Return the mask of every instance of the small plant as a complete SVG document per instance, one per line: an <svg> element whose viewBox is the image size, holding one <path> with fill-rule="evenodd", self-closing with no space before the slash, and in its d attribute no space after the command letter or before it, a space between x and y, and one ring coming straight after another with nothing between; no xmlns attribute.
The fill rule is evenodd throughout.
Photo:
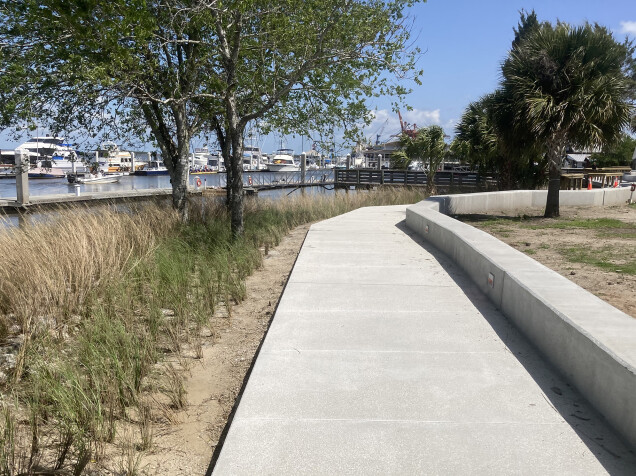
<svg viewBox="0 0 636 476"><path fill-rule="evenodd" d="M183 409L187 404L187 393L184 384L184 380L182 374L171 364L169 364L166 369L165 378L165 386L163 392L169 399L171 407L177 410Z"/></svg>
<svg viewBox="0 0 636 476"><path fill-rule="evenodd" d="M127 476L137 476L143 455L143 453L139 451L133 433L130 429L126 429L121 438L121 448L120 471L121 474Z"/></svg>
<svg viewBox="0 0 636 476"><path fill-rule="evenodd" d="M153 429L152 410L150 405L144 401L140 401L137 407L138 411L139 426L140 432L140 437L139 450L146 451L150 449L152 445L153 435Z"/></svg>

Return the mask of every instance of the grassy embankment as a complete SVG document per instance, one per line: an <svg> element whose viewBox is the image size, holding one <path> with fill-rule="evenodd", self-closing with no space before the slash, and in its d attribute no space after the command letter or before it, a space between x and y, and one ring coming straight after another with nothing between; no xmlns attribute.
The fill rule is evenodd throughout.
<svg viewBox="0 0 636 476"><path fill-rule="evenodd" d="M185 226L165 204L140 208L126 214L110 208L67 208L46 223L0 232L0 355L4 355L1 383L0 444L0 474L16 474L58 470L81 475L89 462L101 459L107 446L120 448L123 473L135 474L141 453L152 445L151 420L163 419L170 421L172 413L188 404L182 374L185 355L201 358L201 333L218 307L225 307L231 319L231 307L245 298L245 278L261 265L262 255L295 226L334 216L362 206L411 203L422 199L421 192L404 190L246 202L245 238L232 243L225 209L213 204L192 207L194 218Z"/></svg>

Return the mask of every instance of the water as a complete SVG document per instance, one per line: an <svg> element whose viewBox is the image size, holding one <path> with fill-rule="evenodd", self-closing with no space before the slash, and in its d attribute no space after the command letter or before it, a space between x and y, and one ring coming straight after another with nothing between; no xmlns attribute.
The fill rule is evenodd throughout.
<svg viewBox="0 0 636 476"><path fill-rule="evenodd" d="M102 184L80 184L80 194L88 193L130 190L159 189L171 187L169 175L151 176L134 176L123 176L118 183ZM59 194L75 194L75 186L69 184L65 179L29 179L29 196L37 196ZM276 173L260 172L244 172L243 179L245 186L249 186L250 177L253 185L258 185L276 183L298 183L300 179L300 172L288 172ZM190 175L189 182L190 186L195 187L197 178L201 180L202 186L213 187L226 187L226 173L217 174ZM0 179L0 198L16 200L16 179ZM319 182L323 177L329 181L333 180L333 170L313 170L307 171L306 178L308 182L312 181ZM260 194L267 195L266 191Z"/></svg>
<svg viewBox="0 0 636 476"><path fill-rule="evenodd" d="M80 194L100 192L115 192L125 190L164 189L171 187L169 176L165 175L158 176L123 176L118 183L100 184L80 184ZM75 185L70 185L65 179L29 179L29 193L31 197L47 195L75 195ZM260 172L244 172L243 180L246 187L250 185L258 185L276 183L298 183L300 179L300 172L288 172L276 173ZM219 174L191 175L189 179L189 185L195 189L197 178L201 180L201 186L212 187L226 187L226 173ZM46 218L46 213L32 213L25 217L20 217L16 215L0 216L0 228L18 226L20 221L37 222ZM16 179L0 179L0 199L16 200ZM306 178L307 182L333 181L333 170L314 170L307 171ZM258 197L267 198L278 198L301 193L300 189L287 188L285 189L259 191ZM318 186L305 188L305 193L333 193L332 186L326 187Z"/></svg>

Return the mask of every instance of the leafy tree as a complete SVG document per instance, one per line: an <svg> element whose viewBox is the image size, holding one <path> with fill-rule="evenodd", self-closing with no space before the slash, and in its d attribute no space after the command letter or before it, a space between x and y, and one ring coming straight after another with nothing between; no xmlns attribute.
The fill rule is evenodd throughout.
<svg viewBox="0 0 636 476"><path fill-rule="evenodd" d="M242 151L244 131L249 122L264 118L266 130L276 129L283 133L293 132L308 136L314 131L331 131L336 123L342 126L351 138L356 134L355 127L348 127L367 114L365 98L376 93L402 95L406 91L399 85L389 82L387 71L400 78L410 73L414 64L414 52L408 53L404 48L409 35L402 9L411 4L410 0L374 1L333 0L248 2L236 0L221 4L213 3L210 8L220 46L217 72L224 92L222 112L214 115L213 124L226 161L232 165L228 171L229 195L233 233L242 233Z"/></svg>
<svg viewBox="0 0 636 476"><path fill-rule="evenodd" d="M8 73L4 79L4 95L0 104L5 124L37 120L54 131L82 130L91 137L107 129L112 138L121 138L131 134L154 142L159 148L171 179L173 204L187 220L187 171L190 140L203 130L208 112L221 110L222 91L215 73L216 35L211 27L212 18L202 2L195 0L94 0L82 2L70 2L62 0L0 0L0 43L5 43L7 51L16 51Z"/></svg>
<svg viewBox="0 0 636 476"><path fill-rule="evenodd" d="M544 160L532 137L525 131L514 126L514 106L508 91L501 88L469 105L456 128L456 137L453 148L464 156L473 167L483 172L493 173L497 178L499 190L505 190L520 188L534 188L543 183ZM523 40L538 30L541 26L533 9L529 14L524 9L520 13L520 21L514 30L515 36L511 46L513 51L521 45Z"/></svg>
<svg viewBox="0 0 636 476"><path fill-rule="evenodd" d="M626 134L622 134L619 140L615 143L608 146L600 153L594 153L591 157L598 167L625 166L631 166L632 158L636 150L636 138L630 136Z"/></svg>
<svg viewBox="0 0 636 476"><path fill-rule="evenodd" d="M545 217L559 216L559 194L562 159L567 145L581 148L598 147L613 141L629 123L633 111L629 93L630 84L626 74L631 45L617 43L607 29L598 25L571 26L561 22L554 26L546 23L525 38L510 53L502 68L503 77L502 88L512 101L513 121L516 130L534 136L536 143L544 145L549 163L549 181Z"/></svg>
<svg viewBox="0 0 636 476"><path fill-rule="evenodd" d="M303 134L337 123L352 124L366 115L365 98L375 94L402 94L407 91L388 79L410 75L417 51L406 52L409 30L403 11L412 0L371 1L359 0L228 0L91 0L77 3L60 0L0 0L0 45L17 52L10 73L4 80L8 92L0 103L0 115L8 124L34 115L58 130L82 129L94 134L104 126L151 139L158 145L171 176L174 205L187 217L186 199L189 141L198 134L209 131L216 135L228 168L228 205L231 211L233 235L243 234L242 175L242 152L245 127L260 118L271 128Z"/></svg>
<svg viewBox="0 0 636 476"><path fill-rule="evenodd" d="M512 28L515 34L512 44L512 49L517 48L522 42L526 38L540 28L542 24L538 20L538 18L534 10L528 13L523 8L520 12L520 20L516 28Z"/></svg>

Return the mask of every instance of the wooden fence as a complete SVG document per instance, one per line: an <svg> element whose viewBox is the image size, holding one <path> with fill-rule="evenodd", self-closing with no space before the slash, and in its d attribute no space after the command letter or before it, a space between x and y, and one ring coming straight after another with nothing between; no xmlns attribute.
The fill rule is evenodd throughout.
<svg viewBox="0 0 636 476"><path fill-rule="evenodd" d="M425 186L428 180L427 173L423 171L397 170L385 169L381 170L373 169L335 169L335 187L341 188L346 187L369 187L375 185L416 186ZM495 185L495 178L488 176L481 176L475 172L459 171L438 171L434 177L435 185L453 187L486 187Z"/></svg>

